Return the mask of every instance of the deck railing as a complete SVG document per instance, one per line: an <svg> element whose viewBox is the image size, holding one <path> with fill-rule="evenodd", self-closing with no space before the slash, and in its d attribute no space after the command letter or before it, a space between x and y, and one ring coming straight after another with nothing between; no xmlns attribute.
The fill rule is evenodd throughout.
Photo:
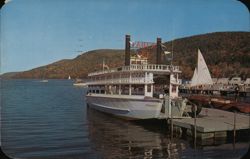
<svg viewBox="0 0 250 159"><path fill-rule="evenodd" d="M146 77L138 77L134 78L119 78L109 79L97 80L99 79L95 80L93 80L86 82L89 84L127 84L125 83L130 84L151 84L153 83L153 79L149 77L145 78Z"/></svg>
<svg viewBox="0 0 250 159"><path fill-rule="evenodd" d="M179 66L167 65L147 64L149 65L133 65L120 67L112 69L105 70L89 73L88 76L92 76L104 74L109 73L119 72L124 71L145 71L162 72L170 72L172 70L173 72L177 72L179 73L181 72L179 68Z"/></svg>

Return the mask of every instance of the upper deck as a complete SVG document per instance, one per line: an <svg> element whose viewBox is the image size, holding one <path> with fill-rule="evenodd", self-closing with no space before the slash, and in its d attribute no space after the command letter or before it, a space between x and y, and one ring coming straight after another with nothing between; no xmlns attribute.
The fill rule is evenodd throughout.
<svg viewBox="0 0 250 159"><path fill-rule="evenodd" d="M131 64L133 65L119 67L111 69L94 72L88 74L89 77L94 76L106 74L120 73L123 72L150 72L160 74L170 74L171 70L174 73L181 73L179 66L167 65L149 64L142 64L144 65L138 64Z"/></svg>

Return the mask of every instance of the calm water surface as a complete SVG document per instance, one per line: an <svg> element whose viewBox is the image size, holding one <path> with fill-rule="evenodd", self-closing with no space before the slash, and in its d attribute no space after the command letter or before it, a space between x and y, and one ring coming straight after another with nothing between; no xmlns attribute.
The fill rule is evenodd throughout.
<svg viewBox="0 0 250 159"><path fill-rule="evenodd" d="M238 141L235 146L228 141L222 144L206 146L200 146L195 150L190 141L179 137L170 140L164 121L128 122L87 108L84 97L86 90L80 87L74 87L71 80L51 80L47 83L43 83L38 80L9 80L7 81L1 81L1 145L5 154L13 158L35 159L80 158L162 158L219 158L238 158L246 152L248 147L248 141Z"/></svg>

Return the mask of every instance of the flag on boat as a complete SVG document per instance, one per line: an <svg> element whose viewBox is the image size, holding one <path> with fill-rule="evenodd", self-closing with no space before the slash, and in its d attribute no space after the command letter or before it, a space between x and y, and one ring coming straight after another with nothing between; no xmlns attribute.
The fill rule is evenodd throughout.
<svg viewBox="0 0 250 159"><path fill-rule="evenodd" d="M166 50L166 46L162 44L161 43L161 47L165 48Z"/></svg>
<svg viewBox="0 0 250 159"><path fill-rule="evenodd" d="M106 67L106 69L109 69L109 67L106 63L105 65L105 60L103 58L103 71Z"/></svg>

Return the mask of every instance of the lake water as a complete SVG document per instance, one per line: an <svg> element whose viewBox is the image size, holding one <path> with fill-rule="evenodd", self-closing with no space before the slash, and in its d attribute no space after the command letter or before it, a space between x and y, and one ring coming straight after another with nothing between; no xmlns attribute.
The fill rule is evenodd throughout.
<svg viewBox="0 0 250 159"><path fill-rule="evenodd" d="M171 140L167 131L165 121L155 121L133 122L125 121L87 108L85 102L85 97L86 89L79 87L74 87L71 80L49 80L49 82L39 82L39 80L9 80L5 81L1 80L1 146L5 154L13 158L36 159L61 159L110 158L200 158L238 158L247 152L249 144L248 140L238 141L235 146L229 141L222 144L203 146L199 146L195 149L190 141L179 137Z"/></svg>

